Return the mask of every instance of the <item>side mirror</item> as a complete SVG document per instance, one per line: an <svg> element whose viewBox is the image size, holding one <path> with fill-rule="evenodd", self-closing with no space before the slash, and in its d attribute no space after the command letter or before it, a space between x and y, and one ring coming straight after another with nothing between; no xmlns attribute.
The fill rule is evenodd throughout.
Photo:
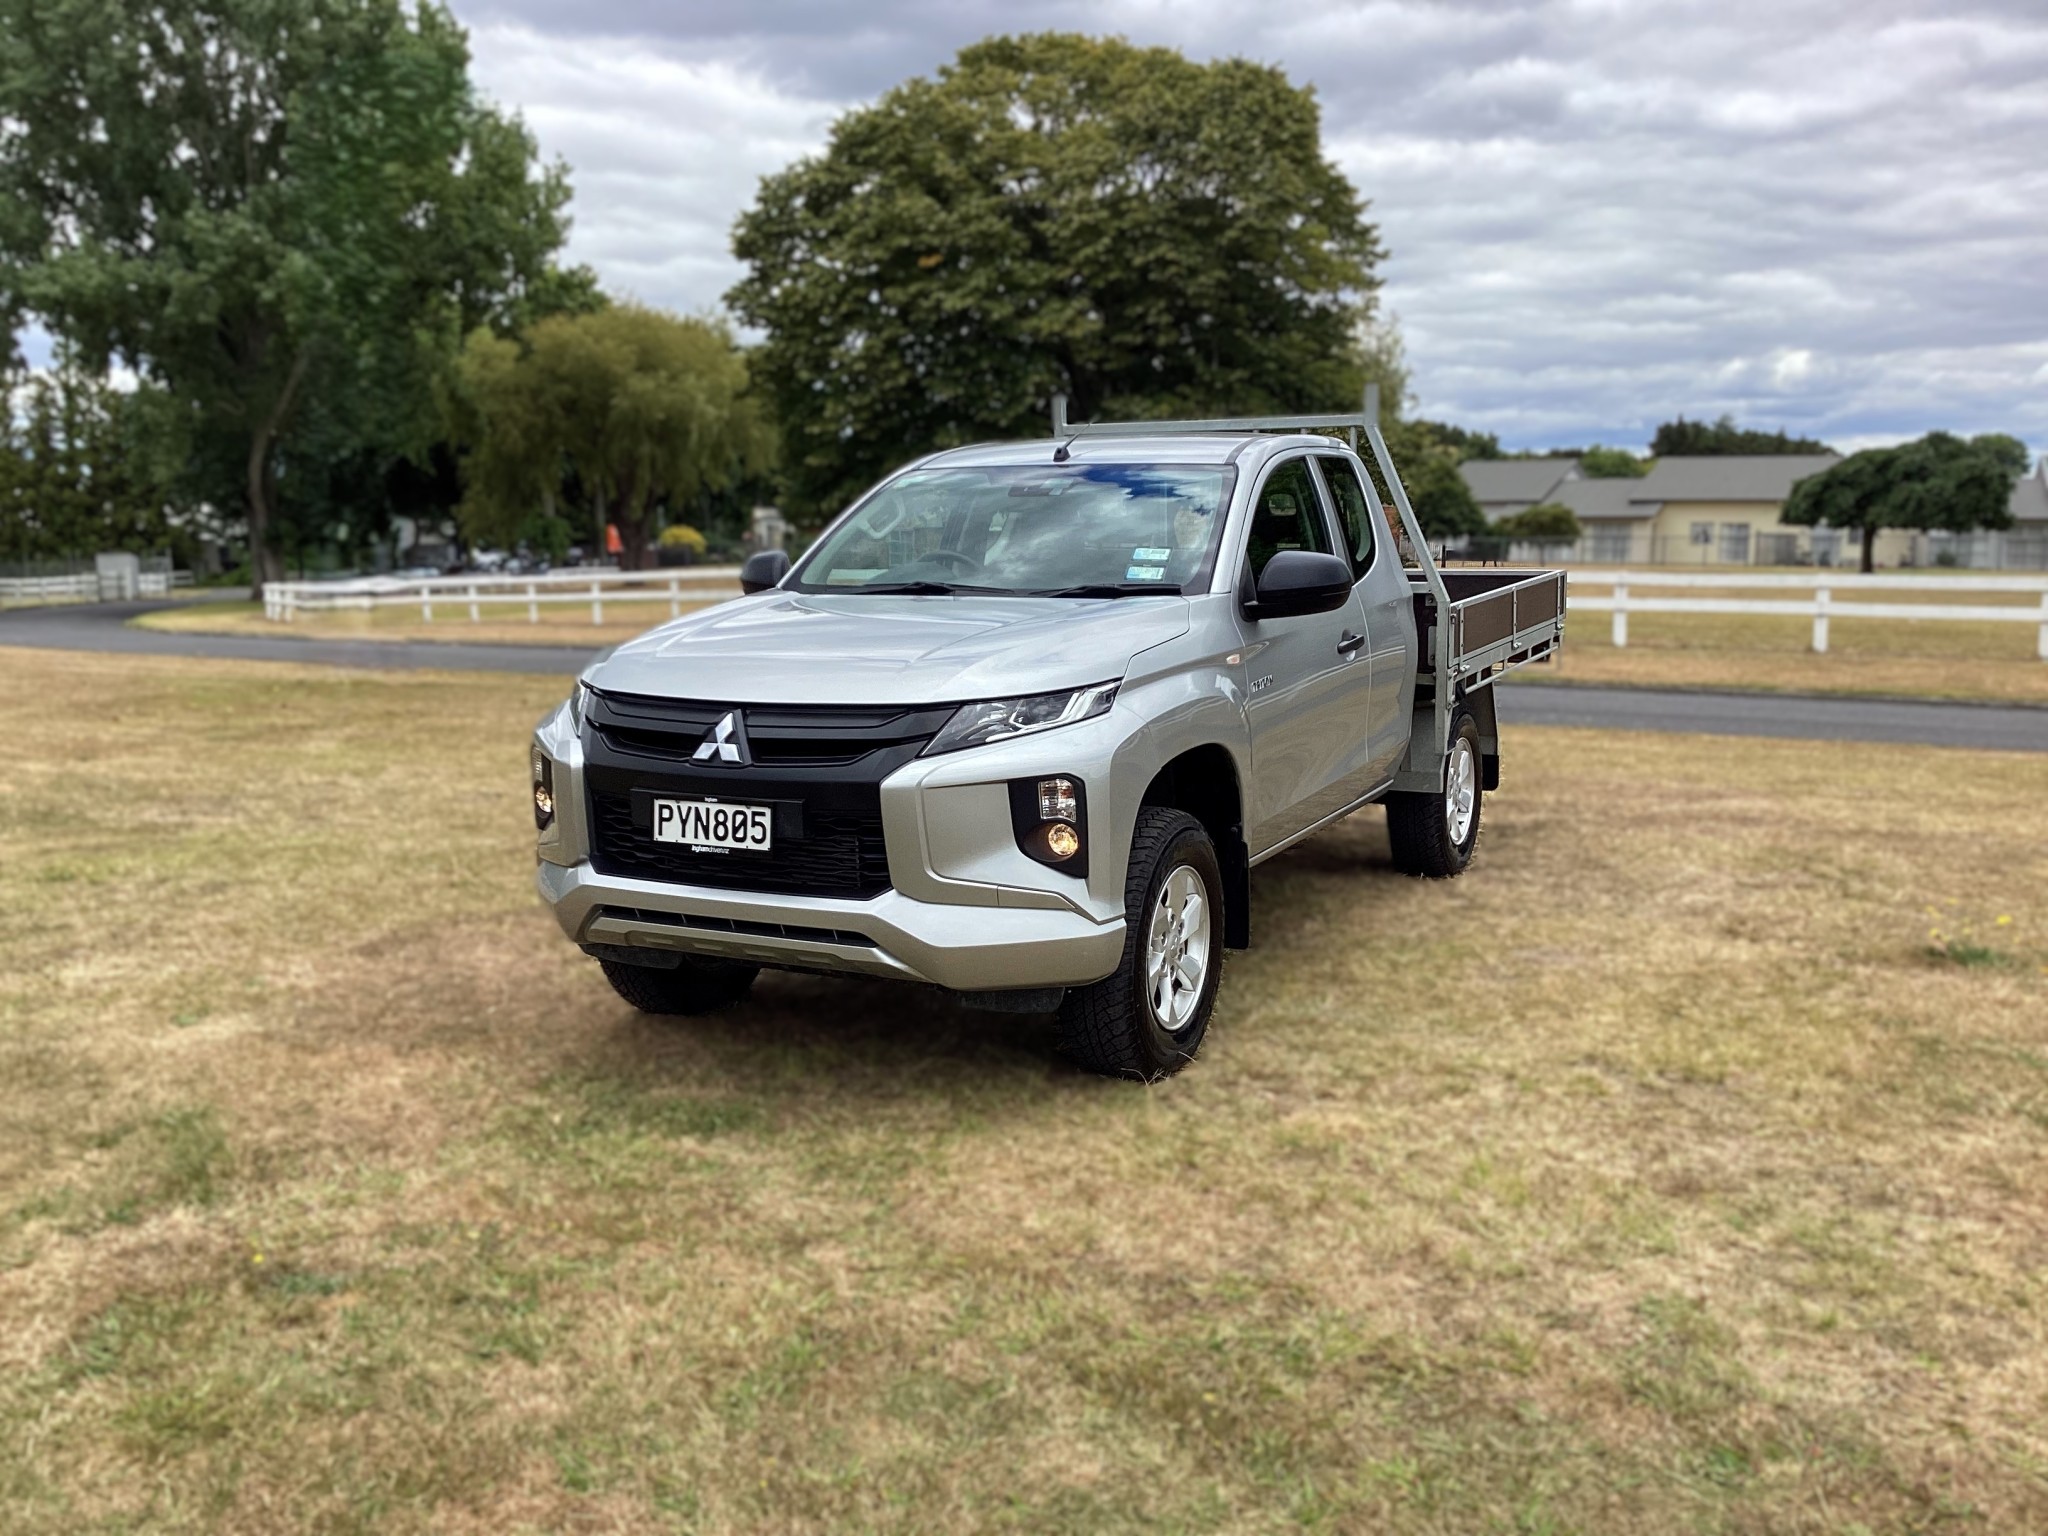
<svg viewBox="0 0 2048 1536"><path fill-rule="evenodd" d="M740 573L740 583L743 594L750 595L778 586L791 567L791 559L785 551L778 549L759 550L746 558Z"/></svg>
<svg viewBox="0 0 2048 1536"><path fill-rule="evenodd" d="M1260 620L1333 612L1348 600L1354 580L1349 562L1335 555L1299 550L1277 552L1267 561L1258 581L1255 599L1247 605L1247 617Z"/></svg>

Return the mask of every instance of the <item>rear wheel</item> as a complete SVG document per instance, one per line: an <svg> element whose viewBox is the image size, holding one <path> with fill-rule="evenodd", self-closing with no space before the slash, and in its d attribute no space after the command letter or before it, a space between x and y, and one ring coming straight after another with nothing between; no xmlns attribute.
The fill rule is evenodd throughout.
<svg viewBox="0 0 2048 1536"><path fill-rule="evenodd" d="M1152 1081L1179 1070L1198 1052L1213 1010L1223 964L1223 884L1216 848L1200 823L1183 811L1147 806L1138 813L1126 883L1126 940L1117 972L1099 982L1069 991L1058 1015L1060 1050L1082 1067L1108 1075Z"/></svg>
<svg viewBox="0 0 2048 1536"><path fill-rule="evenodd" d="M1453 718L1440 793L1391 793L1386 800L1390 843L1395 867L1404 873L1427 878L1449 878L1462 872L1469 863L1479 835L1483 803L1479 731L1475 716L1462 708Z"/></svg>
<svg viewBox="0 0 2048 1536"><path fill-rule="evenodd" d="M621 998L643 1013L671 1016L699 1016L736 1003L746 995L759 972L756 966L684 956L677 967L669 969L599 960L606 978Z"/></svg>

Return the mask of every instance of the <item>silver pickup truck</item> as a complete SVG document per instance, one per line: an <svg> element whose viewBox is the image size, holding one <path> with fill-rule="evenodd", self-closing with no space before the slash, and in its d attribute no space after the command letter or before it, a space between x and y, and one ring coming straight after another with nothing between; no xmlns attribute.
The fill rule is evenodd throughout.
<svg viewBox="0 0 2048 1536"><path fill-rule="evenodd" d="M835 521L795 565L775 551L748 560L740 599L658 626L593 663L531 743L540 895L624 999L650 1014L694 1014L738 1001L763 967L904 979L949 989L977 1007L1056 1013L1061 1050L1092 1070L1149 1080L1192 1060L1210 1022L1226 950L1251 944L1251 868L1364 805L1385 803L1395 867L1416 876L1453 877L1468 864L1501 759L1491 683L1561 644L1565 589L1561 572L1438 571L1369 407L1357 416L1070 425L1056 400L1052 440L957 449L924 458L879 485ZM1390 509L1357 450L1364 434Z"/></svg>

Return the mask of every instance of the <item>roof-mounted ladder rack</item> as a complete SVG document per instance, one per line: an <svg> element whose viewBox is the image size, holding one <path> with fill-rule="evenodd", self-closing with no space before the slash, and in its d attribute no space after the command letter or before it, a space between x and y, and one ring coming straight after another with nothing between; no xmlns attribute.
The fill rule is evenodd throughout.
<svg viewBox="0 0 2048 1536"><path fill-rule="evenodd" d="M1075 423L1067 418L1067 395L1058 392L1052 396L1052 435L1057 439L1286 431L1326 433L1347 432L1351 447L1357 448L1359 431L1376 421L1377 385L1369 389L1365 412L1313 415Z"/></svg>
<svg viewBox="0 0 2048 1536"><path fill-rule="evenodd" d="M1368 384L1362 413L1146 421L1071 423L1067 417L1067 395L1054 393L1051 408L1053 436L1062 446L1078 438L1264 432L1344 433L1355 452L1363 431L1376 459L1426 583L1442 614L1450 612L1451 600L1443 577L1434 561L1379 426L1379 385ZM1449 624L1435 625L1435 677L1446 680L1452 674ZM1437 687L1434 709L1438 755L1447 749L1449 717L1445 687Z"/></svg>

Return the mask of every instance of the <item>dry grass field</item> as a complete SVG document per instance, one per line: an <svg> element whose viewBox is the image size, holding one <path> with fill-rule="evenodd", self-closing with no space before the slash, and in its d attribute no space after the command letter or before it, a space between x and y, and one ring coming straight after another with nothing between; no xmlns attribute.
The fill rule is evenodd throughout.
<svg viewBox="0 0 2048 1536"><path fill-rule="evenodd" d="M1472 874L1442 886L1396 878L1372 813L1261 869L1257 949L1236 958L1204 1058L1153 1089L1096 1080L1057 1065L1041 1021L972 1013L911 989L766 975L744 1010L678 1026L636 1018L557 934L531 895L523 736L559 684L540 678L365 673L10 651L0 678L0 1512L9 1536L88 1532L1730 1532L2044 1531L2048 1516L2048 757L1519 729Z"/></svg>

